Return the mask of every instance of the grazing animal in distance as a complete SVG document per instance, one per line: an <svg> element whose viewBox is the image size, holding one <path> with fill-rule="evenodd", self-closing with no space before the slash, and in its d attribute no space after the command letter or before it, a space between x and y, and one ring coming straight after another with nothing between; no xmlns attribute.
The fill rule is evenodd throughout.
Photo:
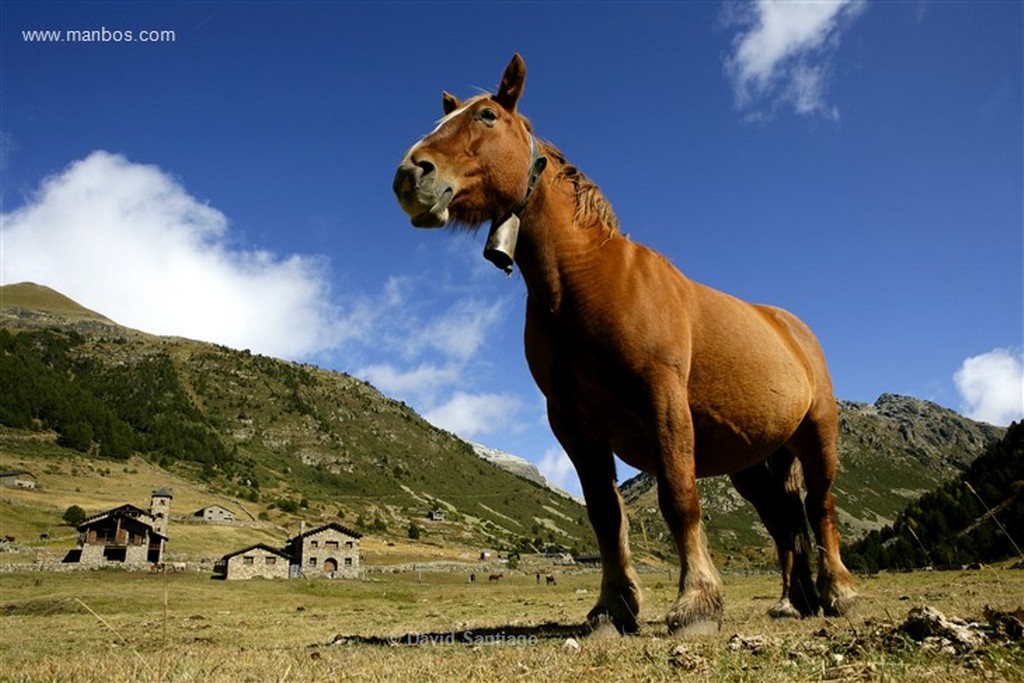
<svg viewBox="0 0 1024 683"><path fill-rule="evenodd" d="M517 53L506 68L496 94L481 94L464 101L446 92L442 94L443 115L433 131L414 144L401 160L392 185L399 204L417 228L491 225L484 256L508 272L517 265L526 288L525 352L531 374L545 397L550 426L576 468L599 547L603 571L600 594L587 619L596 626L610 622L623 632L637 631L642 597L628 542L628 520L617 485L613 455L656 478L660 509L676 544L681 566L678 594L666 617L669 630L682 635L719 630L723 611L722 583L706 545L696 478L727 474L740 494L753 504L776 544L782 576L782 595L770 612L775 617L846 614L857 597L851 575L842 563L832 490L837 464L838 412L823 352L808 326L783 309L748 303L690 280L660 254L627 238L602 192L553 145L539 139L517 108L525 87L526 65ZM819 550L817 581L812 578L809 521ZM801 478L807 497L801 502Z"/></svg>
<svg viewBox="0 0 1024 683"><path fill-rule="evenodd" d="M499 573L497 574L493 574L489 575L488 580L491 582L496 582L502 579L503 578L503 574Z"/></svg>

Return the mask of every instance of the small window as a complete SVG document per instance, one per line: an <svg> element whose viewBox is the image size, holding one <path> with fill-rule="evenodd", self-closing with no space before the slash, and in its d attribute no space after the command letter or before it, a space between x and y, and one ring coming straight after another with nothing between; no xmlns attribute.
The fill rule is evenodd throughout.
<svg viewBox="0 0 1024 683"><path fill-rule="evenodd" d="M268 565L275 565L277 561L277 557L275 556L267 556L265 559L265 564Z"/></svg>
<svg viewBox="0 0 1024 683"><path fill-rule="evenodd" d="M315 557L310 557L308 561L309 566L316 566L317 564L317 558Z"/></svg>
<svg viewBox="0 0 1024 683"><path fill-rule="evenodd" d="M318 548L319 542L316 540L311 540L310 543L311 547L314 548Z"/></svg>
<svg viewBox="0 0 1024 683"><path fill-rule="evenodd" d="M336 549L340 546L339 545L338 541L326 541L325 543L325 547L329 549Z"/></svg>
<svg viewBox="0 0 1024 683"><path fill-rule="evenodd" d="M345 566L352 566L353 563L352 558L344 558L344 562Z"/></svg>
<svg viewBox="0 0 1024 683"><path fill-rule="evenodd" d="M353 541L349 541L347 542L346 543L346 548L353 549L354 547L354 543Z"/></svg>
<svg viewBox="0 0 1024 683"><path fill-rule="evenodd" d="M254 557L250 556L244 556L243 559L243 565L253 565L254 563Z"/></svg>

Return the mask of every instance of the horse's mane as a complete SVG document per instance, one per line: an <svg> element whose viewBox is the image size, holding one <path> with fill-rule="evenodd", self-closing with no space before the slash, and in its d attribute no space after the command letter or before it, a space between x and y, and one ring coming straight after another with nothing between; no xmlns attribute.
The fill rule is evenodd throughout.
<svg viewBox="0 0 1024 683"><path fill-rule="evenodd" d="M610 203L592 180L576 167L567 161L564 154L551 143L544 141L541 144L544 154L558 163L554 180L568 180L573 186L576 205L573 219L575 224L582 227L601 226L613 232L620 232L619 222Z"/></svg>

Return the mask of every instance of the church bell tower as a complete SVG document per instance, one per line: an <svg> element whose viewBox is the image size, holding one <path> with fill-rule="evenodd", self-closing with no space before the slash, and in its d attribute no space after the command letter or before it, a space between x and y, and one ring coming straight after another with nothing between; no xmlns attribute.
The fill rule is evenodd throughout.
<svg viewBox="0 0 1024 683"><path fill-rule="evenodd" d="M170 506L173 496L170 490L165 488L160 488L152 493L151 506L150 514L154 519L153 530L167 538L167 528L169 520Z"/></svg>

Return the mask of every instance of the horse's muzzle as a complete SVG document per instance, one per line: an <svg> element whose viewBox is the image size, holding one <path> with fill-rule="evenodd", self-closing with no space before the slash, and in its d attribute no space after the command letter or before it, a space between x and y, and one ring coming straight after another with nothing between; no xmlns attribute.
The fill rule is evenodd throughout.
<svg viewBox="0 0 1024 683"><path fill-rule="evenodd" d="M454 193L451 187L439 182L432 164L422 163L418 164L404 163L398 167L393 183L393 190L402 209L410 217L413 226L421 228L434 228L443 227L448 222L449 216L448 206L452 200Z"/></svg>

